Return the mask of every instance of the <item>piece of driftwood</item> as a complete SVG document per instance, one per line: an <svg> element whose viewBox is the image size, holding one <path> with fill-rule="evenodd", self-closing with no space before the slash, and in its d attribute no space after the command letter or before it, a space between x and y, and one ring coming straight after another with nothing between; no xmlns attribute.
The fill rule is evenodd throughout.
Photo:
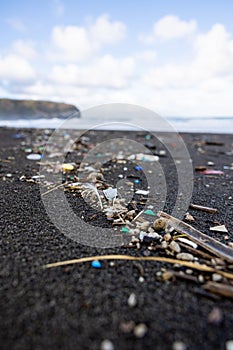
<svg viewBox="0 0 233 350"><path fill-rule="evenodd" d="M226 284L209 281L201 287L203 288L203 289L213 293L216 294L226 297L232 298L233 300L233 286Z"/></svg>
<svg viewBox="0 0 233 350"><path fill-rule="evenodd" d="M175 218L168 214L163 212L158 212L158 216L166 220L167 224L171 225L177 232L187 235L188 237L196 243L217 256L227 261L232 263L233 261L233 249L217 241L213 238L192 227L192 226L176 218Z"/></svg>

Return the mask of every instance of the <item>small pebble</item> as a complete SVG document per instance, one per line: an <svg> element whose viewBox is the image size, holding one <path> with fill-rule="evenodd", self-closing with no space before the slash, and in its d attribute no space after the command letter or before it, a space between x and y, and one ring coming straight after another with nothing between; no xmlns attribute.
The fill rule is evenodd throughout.
<svg viewBox="0 0 233 350"><path fill-rule="evenodd" d="M185 219L186 220L190 222L194 222L195 220L193 216L191 214L187 213L186 212Z"/></svg>
<svg viewBox="0 0 233 350"><path fill-rule="evenodd" d="M171 234L170 233L166 233L164 236L165 241L168 242L171 240Z"/></svg>
<svg viewBox="0 0 233 350"><path fill-rule="evenodd" d="M141 323L137 325L134 328L134 335L138 338L143 338L147 332L148 331L147 326L143 323Z"/></svg>
<svg viewBox="0 0 233 350"><path fill-rule="evenodd" d="M151 224L147 221L144 222L140 224L140 229L143 231L147 232L148 229L150 225Z"/></svg>
<svg viewBox="0 0 233 350"><path fill-rule="evenodd" d="M204 279L203 275L198 275L198 280L200 283L204 283L205 280Z"/></svg>
<svg viewBox="0 0 233 350"><path fill-rule="evenodd" d="M135 293L131 293L127 301L129 307L135 307L137 304L137 299Z"/></svg>
<svg viewBox="0 0 233 350"><path fill-rule="evenodd" d="M222 280L222 276L219 274L216 273L212 274L212 280L215 282L220 282Z"/></svg>
<svg viewBox="0 0 233 350"><path fill-rule="evenodd" d="M177 259L189 261L193 261L194 257L192 254L186 253L180 253L176 255Z"/></svg>
<svg viewBox="0 0 233 350"><path fill-rule="evenodd" d="M97 260L94 260L91 265L92 265L93 268L97 268L97 269L101 268L101 262Z"/></svg>
<svg viewBox="0 0 233 350"><path fill-rule="evenodd" d="M227 340L225 344L226 350L233 350L233 340L229 340L228 341Z"/></svg>
<svg viewBox="0 0 233 350"><path fill-rule="evenodd" d="M165 241L164 240L161 244L162 249L167 249L168 245L169 244Z"/></svg>
<svg viewBox="0 0 233 350"><path fill-rule="evenodd" d="M180 253L181 249L178 243L174 241L172 241L169 245L170 248L173 252Z"/></svg>
<svg viewBox="0 0 233 350"><path fill-rule="evenodd" d="M181 341L175 341L172 346L172 350L186 350L187 348L185 344Z"/></svg>
<svg viewBox="0 0 233 350"><path fill-rule="evenodd" d="M136 324L132 321L128 321L130 322L121 322L119 327L122 332L125 333L129 333L134 329L135 325Z"/></svg>
<svg viewBox="0 0 233 350"><path fill-rule="evenodd" d="M114 350L114 346L112 342L110 340L106 339L104 340L103 340L100 346L100 350Z"/></svg>
<svg viewBox="0 0 233 350"><path fill-rule="evenodd" d="M216 307L215 306L209 314L208 317L208 322L212 324L218 325L222 322L223 318L223 314L220 308Z"/></svg>

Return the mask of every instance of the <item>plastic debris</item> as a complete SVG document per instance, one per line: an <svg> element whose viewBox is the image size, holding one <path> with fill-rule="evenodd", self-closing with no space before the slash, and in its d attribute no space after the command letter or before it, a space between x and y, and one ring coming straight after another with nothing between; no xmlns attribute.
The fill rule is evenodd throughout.
<svg viewBox="0 0 233 350"><path fill-rule="evenodd" d="M104 190L103 191L104 194L107 200L114 200L112 199L116 198L117 194L117 188L115 188L109 187L108 189Z"/></svg>
<svg viewBox="0 0 233 350"><path fill-rule="evenodd" d="M211 227L210 230L211 231L223 233L228 233L228 231L225 225L218 225L220 226Z"/></svg>
<svg viewBox="0 0 233 350"><path fill-rule="evenodd" d="M129 229L127 227L123 227L122 226L121 231L125 233L129 233Z"/></svg>
<svg viewBox="0 0 233 350"><path fill-rule="evenodd" d="M219 170L205 169L207 170L204 170L199 172L200 174L209 175L223 175L224 173L223 171Z"/></svg>
<svg viewBox="0 0 233 350"><path fill-rule="evenodd" d="M159 157L154 155L139 153L138 154L132 155L128 157L128 160L135 160L148 161L150 162L159 161Z"/></svg>
<svg viewBox="0 0 233 350"><path fill-rule="evenodd" d="M192 248L197 249L198 245L190 240L186 238L180 237L178 237L177 240L183 243L190 245Z"/></svg>
<svg viewBox="0 0 233 350"><path fill-rule="evenodd" d="M148 195L149 193L149 191L147 190L138 190L134 193L136 194L143 195Z"/></svg>
<svg viewBox="0 0 233 350"><path fill-rule="evenodd" d="M68 172L74 170L74 165L70 163L65 163L62 165L62 169L64 172Z"/></svg>
<svg viewBox="0 0 233 350"><path fill-rule="evenodd" d="M93 263L91 264L93 268L97 268L98 269L102 267L100 266L102 266L100 261L99 260L95 260L91 262Z"/></svg>
<svg viewBox="0 0 233 350"><path fill-rule="evenodd" d="M152 216L156 216L156 215L152 210L148 209L149 210L144 211L144 214Z"/></svg>
<svg viewBox="0 0 233 350"><path fill-rule="evenodd" d="M139 184L140 182L140 180L139 179L135 179L134 182L135 184Z"/></svg>
<svg viewBox="0 0 233 350"><path fill-rule="evenodd" d="M159 212L159 214L158 215L164 219L166 219L167 223L172 225L175 229L178 232L186 235L196 243L198 244L207 250L220 257L228 261L233 262L233 250L229 247L217 241L213 238L197 230L190 225L163 212Z"/></svg>
<svg viewBox="0 0 233 350"><path fill-rule="evenodd" d="M135 166L135 170L137 171L141 171L142 169L142 167L140 166Z"/></svg>
<svg viewBox="0 0 233 350"><path fill-rule="evenodd" d="M42 156L41 154L29 154L28 156L27 154L27 159L30 160L39 160L43 157Z"/></svg>

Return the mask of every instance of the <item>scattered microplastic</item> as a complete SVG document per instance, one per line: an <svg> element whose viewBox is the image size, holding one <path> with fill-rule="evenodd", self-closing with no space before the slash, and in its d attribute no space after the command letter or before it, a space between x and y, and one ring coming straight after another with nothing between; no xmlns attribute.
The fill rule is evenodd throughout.
<svg viewBox="0 0 233 350"><path fill-rule="evenodd" d="M42 156L41 154L29 154L28 156L27 154L27 159L32 160L39 160L43 157Z"/></svg>
<svg viewBox="0 0 233 350"><path fill-rule="evenodd" d="M143 213L147 215L156 216L156 214L151 210L147 210Z"/></svg>
<svg viewBox="0 0 233 350"><path fill-rule="evenodd" d="M97 268L97 269L101 268L101 262L97 260L92 261L92 264L91 264L93 268Z"/></svg>

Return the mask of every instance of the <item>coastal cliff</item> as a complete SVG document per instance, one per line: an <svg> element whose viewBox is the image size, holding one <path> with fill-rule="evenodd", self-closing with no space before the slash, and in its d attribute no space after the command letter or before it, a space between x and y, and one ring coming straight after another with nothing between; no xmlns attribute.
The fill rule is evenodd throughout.
<svg viewBox="0 0 233 350"><path fill-rule="evenodd" d="M24 117L47 118L58 117L66 116L73 112L79 116L79 109L75 106L70 104L54 102L50 101L28 100L19 100L3 98L0 101L0 117L5 117L9 118L14 117L21 117L26 118Z"/></svg>

